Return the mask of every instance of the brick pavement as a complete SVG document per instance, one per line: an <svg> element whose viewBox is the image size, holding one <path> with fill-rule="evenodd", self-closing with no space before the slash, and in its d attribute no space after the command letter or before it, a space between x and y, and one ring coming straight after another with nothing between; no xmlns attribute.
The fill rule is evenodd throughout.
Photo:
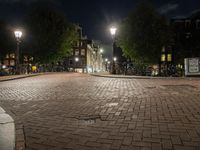
<svg viewBox="0 0 200 150"><path fill-rule="evenodd" d="M16 149L39 150L139 150L169 150L173 149L178 150L200 150L200 80L177 80L147 79L143 80L137 79L121 79L94 77L88 75L74 74L50 74L30 78L5 82L0 83L0 105L15 119L16 127Z"/></svg>

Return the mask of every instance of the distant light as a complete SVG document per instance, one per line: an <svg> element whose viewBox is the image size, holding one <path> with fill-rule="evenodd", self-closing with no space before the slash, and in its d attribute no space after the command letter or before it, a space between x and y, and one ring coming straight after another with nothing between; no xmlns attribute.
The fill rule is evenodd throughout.
<svg viewBox="0 0 200 150"><path fill-rule="evenodd" d="M108 62L108 59L106 57L105 61Z"/></svg>
<svg viewBox="0 0 200 150"><path fill-rule="evenodd" d="M6 65L3 65L2 68L5 69L6 69Z"/></svg>
<svg viewBox="0 0 200 150"><path fill-rule="evenodd" d="M32 66L32 71L36 71L37 70L37 66Z"/></svg>
<svg viewBox="0 0 200 150"><path fill-rule="evenodd" d="M22 32L18 30L14 32L16 38L21 38L22 36Z"/></svg>
<svg viewBox="0 0 200 150"><path fill-rule="evenodd" d="M116 34L117 28L115 27L111 27L110 30L111 35L115 36L114 35Z"/></svg>
<svg viewBox="0 0 200 150"><path fill-rule="evenodd" d="M78 56L77 58L76 56L75 61L78 62L79 60Z"/></svg>
<svg viewBox="0 0 200 150"><path fill-rule="evenodd" d="M105 52L104 51L101 47L100 52L101 53Z"/></svg>
<svg viewBox="0 0 200 150"><path fill-rule="evenodd" d="M92 73L93 72L92 68L88 66L87 68L88 72L88 73Z"/></svg>
<svg viewBox="0 0 200 150"><path fill-rule="evenodd" d="M108 61L108 65L109 64L112 62Z"/></svg>
<svg viewBox="0 0 200 150"><path fill-rule="evenodd" d="M117 58L115 57L112 59L115 61L117 61Z"/></svg>

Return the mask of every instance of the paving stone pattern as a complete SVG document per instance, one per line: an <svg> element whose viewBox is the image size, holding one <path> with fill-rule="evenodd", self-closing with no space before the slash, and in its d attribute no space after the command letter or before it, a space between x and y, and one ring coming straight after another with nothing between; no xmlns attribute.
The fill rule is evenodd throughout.
<svg viewBox="0 0 200 150"><path fill-rule="evenodd" d="M77 74L62 74L52 74L17 80L2 82L0 84L0 105L15 119L16 129L16 149L39 150L135 150L200 150L200 80L196 79L192 80L182 79L177 80L175 79L122 79L95 77L87 75Z"/></svg>

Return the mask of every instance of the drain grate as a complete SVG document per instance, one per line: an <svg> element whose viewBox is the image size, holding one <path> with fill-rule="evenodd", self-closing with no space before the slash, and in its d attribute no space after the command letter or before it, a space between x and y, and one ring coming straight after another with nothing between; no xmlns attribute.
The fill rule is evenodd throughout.
<svg viewBox="0 0 200 150"><path fill-rule="evenodd" d="M101 120L101 117L99 116L80 116L78 119L80 124L89 125L94 124L98 121L96 120Z"/></svg>

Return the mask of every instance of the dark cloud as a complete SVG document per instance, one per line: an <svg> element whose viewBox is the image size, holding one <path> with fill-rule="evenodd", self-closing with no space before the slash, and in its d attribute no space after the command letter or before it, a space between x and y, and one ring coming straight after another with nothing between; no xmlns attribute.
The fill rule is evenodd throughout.
<svg viewBox="0 0 200 150"><path fill-rule="evenodd" d="M163 14L166 14L179 8L179 4L175 3L169 3L167 4L166 4L159 8L159 12Z"/></svg>
<svg viewBox="0 0 200 150"><path fill-rule="evenodd" d="M10 4L19 3L30 4L36 2L56 2L56 0L0 0L0 3L5 3Z"/></svg>

